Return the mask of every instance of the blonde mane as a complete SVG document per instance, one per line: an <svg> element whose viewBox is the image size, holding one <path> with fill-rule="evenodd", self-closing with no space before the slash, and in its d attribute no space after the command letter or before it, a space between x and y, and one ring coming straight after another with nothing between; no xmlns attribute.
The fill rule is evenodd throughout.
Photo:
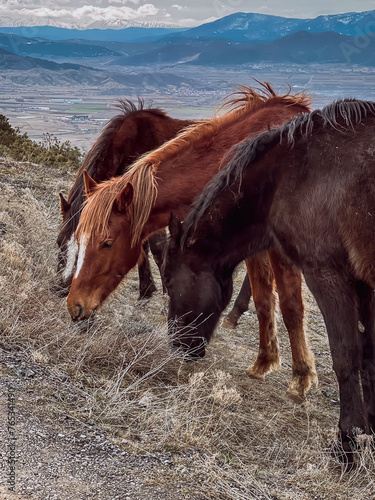
<svg viewBox="0 0 375 500"><path fill-rule="evenodd" d="M303 106L308 108L311 104L311 99L305 92L300 92L294 95L290 94L291 88L285 95L277 95L268 82L262 83L258 82L262 88L253 88L243 85L236 87L237 91L229 95L227 100L220 109L230 108L223 116L216 116L212 119L202 121L188 127L178 135L155 150L140 157L123 175L97 185L85 202L76 234L78 241L84 233L86 238L95 237L103 240L107 237L108 226L114 203L117 197L128 182L132 184L134 195L133 200L127 209L131 220L132 246L139 242L143 228L149 217L157 196L157 174L159 165L166 160L172 160L198 143L209 141L218 130L226 127L238 120L243 115L267 107L278 105L290 106L297 105Z"/></svg>

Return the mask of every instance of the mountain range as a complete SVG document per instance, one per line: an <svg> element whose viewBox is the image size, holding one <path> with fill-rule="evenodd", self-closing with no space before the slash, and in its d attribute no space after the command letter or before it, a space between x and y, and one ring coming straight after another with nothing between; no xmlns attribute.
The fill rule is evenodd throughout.
<svg viewBox="0 0 375 500"><path fill-rule="evenodd" d="M86 80L91 74L95 82L107 78L118 83L124 77L117 74L114 68L136 66L156 66L163 69L183 64L188 65L227 66L261 64L352 64L366 66L375 66L375 10L359 13L350 13L318 17L314 19L300 19L244 13L233 14L213 22L189 29L131 27L117 30L75 30L56 27L0 27L0 69L28 70L38 68L44 71L66 71L77 80L86 71ZM180 85L185 82L183 78L173 84ZM148 70L147 75L153 74Z"/></svg>
<svg viewBox="0 0 375 500"><path fill-rule="evenodd" d="M74 39L95 41L100 42L136 42L145 38L158 39L169 34L175 34L185 30L182 28L172 28L133 26L120 29L109 29L105 27L100 28L80 29L71 29L52 26L24 26L0 27L0 32L6 34L15 35L32 39L39 38L62 41Z"/></svg>
<svg viewBox="0 0 375 500"><path fill-rule="evenodd" d="M240 13L232 14L212 22L183 31L178 36L182 37L219 38L223 38L235 41L253 41L259 43L269 42L300 31L305 31L313 33L320 33L332 31L344 35L353 36L375 32L375 10L357 13L353 12L342 14L319 16L313 19L300 19L249 13Z"/></svg>
<svg viewBox="0 0 375 500"><path fill-rule="evenodd" d="M362 36L375 31L375 10L360 12L351 12L340 14L319 16L312 19L289 18L277 16L240 12L229 15L212 22L188 29L167 27L133 26L120 29L114 29L111 23L111 29L106 29L107 24L103 21L99 30L98 26L85 29L70 29L53 26L24 26L0 27L0 32L33 38L38 37L54 40L80 39L100 41L140 42L149 37L154 39L169 36L184 38L223 38L234 41L251 41L259 43L269 42L299 31L305 31L313 33L319 33L332 31L341 34L351 36Z"/></svg>
<svg viewBox="0 0 375 500"><path fill-rule="evenodd" d="M375 36L368 36L366 42L359 47L356 37L339 34L335 32L312 33L307 31L299 31L268 43L246 42L237 42L222 38L191 38L175 36L163 37L155 41L148 41L136 43L122 42L98 42L83 40L52 41L40 38L28 38L0 33L0 48L12 54L27 58L28 63L24 64L19 60L21 66L26 68L30 63L31 58L51 60L56 64L60 61L98 66L100 61L110 62L111 66L132 66L188 64L219 66L243 65L257 63L286 63L301 64L318 63L353 64L367 66L375 66ZM0 68L6 68L6 57L3 52Z"/></svg>

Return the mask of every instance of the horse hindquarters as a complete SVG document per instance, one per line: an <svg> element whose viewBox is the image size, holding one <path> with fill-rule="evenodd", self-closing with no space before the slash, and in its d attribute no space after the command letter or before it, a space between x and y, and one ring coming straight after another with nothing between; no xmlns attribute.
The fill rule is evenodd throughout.
<svg viewBox="0 0 375 500"><path fill-rule="evenodd" d="M352 463L353 458L352 452L355 445L354 440L358 429L368 433L367 414L362 400L361 377L361 371L362 365L361 361L362 345L360 339L360 333L358 329L358 312L356 300L356 292L349 276L344 275L331 268L317 267L311 270L304 271L305 280L314 296L323 316L326 325L333 363L333 367L339 383L340 401L339 440L345 455L340 457Z"/></svg>

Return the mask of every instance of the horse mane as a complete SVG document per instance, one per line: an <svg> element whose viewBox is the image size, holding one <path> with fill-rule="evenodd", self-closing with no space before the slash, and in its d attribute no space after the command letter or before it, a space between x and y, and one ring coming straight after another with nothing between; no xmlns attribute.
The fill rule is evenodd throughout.
<svg viewBox="0 0 375 500"><path fill-rule="evenodd" d="M228 109L241 112L250 106L252 111L267 105L274 106L278 104L285 106L293 106L298 105L307 107L311 106L312 99L306 92L302 91L292 94L290 84L287 93L280 95L277 94L269 82L261 82L255 79L254 79L261 87L251 87L247 85L236 85L235 87L236 91L228 95L225 102L223 104L219 109Z"/></svg>
<svg viewBox="0 0 375 500"><path fill-rule="evenodd" d="M167 113L163 110L159 108L153 108L152 105L145 107L144 99L138 96L137 96L138 106L132 101L126 98L122 99L118 99L114 106L114 107L119 109L123 113L119 117L125 118L129 115L138 111L146 110L146 111L154 114L163 117L167 116Z"/></svg>
<svg viewBox="0 0 375 500"><path fill-rule="evenodd" d="M207 185L201 194L193 204L183 224L183 233L180 246L184 245L190 233L194 233L197 223L219 194L226 188L231 186L237 180L241 181L245 170L250 163L266 154L269 149L286 138L287 144L293 148L297 139L307 139L317 127L331 127L343 133L351 129L370 113L375 115L375 102L352 99L344 99L333 102L322 109L299 115L288 122L274 129L261 133L249 141L243 142L231 149L231 159L228 163ZM345 125L339 122L343 120Z"/></svg>
<svg viewBox="0 0 375 500"><path fill-rule="evenodd" d="M89 239L91 235L102 239L106 239L109 220L116 198L129 181L133 187L133 198L132 202L127 209L130 213L131 221L135 220L139 223L134 226L136 233L132 237L132 246L139 240L142 229L154 204L157 193L157 185L154 170L157 166L145 162L138 166L136 170L132 168L122 176L113 178L97 185L84 203L83 209L76 232L78 241L84 233ZM146 206L146 211L142 208Z"/></svg>
<svg viewBox="0 0 375 500"><path fill-rule="evenodd" d="M229 95L229 99L223 104L222 108L230 108L230 111L221 116L216 116L212 119L201 121L186 128L177 136L153 151L142 156L121 176L102 183L96 187L92 195L86 200L85 205L77 230L77 237L83 234L100 238L105 238L110 217L115 199L129 181L133 186L134 197L132 202L128 208L132 226L132 245L139 241L144 225L148 219L157 196L157 173L158 167L164 160L172 160L182 153L191 149L197 144L203 144L208 143L219 129L228 126L233 123L246 113L252 112L262 108L272 107L276 105L291 106L304 106L308 110L312 99L303 91L292 96L290 86L287 93L283 95L277 95L268 82L262 83L258 82L262 87L256 89L244 85L237 87L237 91Z"/></svg>

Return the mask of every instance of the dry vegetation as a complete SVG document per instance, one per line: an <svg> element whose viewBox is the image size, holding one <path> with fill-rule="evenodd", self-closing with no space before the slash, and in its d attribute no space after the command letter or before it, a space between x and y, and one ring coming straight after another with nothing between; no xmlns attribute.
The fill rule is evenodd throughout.
<svg viewBox="0 0 375 500"><path fill-rule="evenodd" d="M84 405L69 398L62 388L54 399L35 383L33 388L40 391L39 402L31 412L58 411L84 422L92 420L111 435L113 440L129 453L167 451L173 454L173 464L169 477L159 477L158 481L197 485L189 498L249 499L369 499L375 497L375 460L367 439L360 437L362 448L357 457L357 468L349 474L330 456L329 445L335 437L339 411L337 384L332 370L324 324L312 298L306 290L307 326L317 365L320 387L312 389L304 405L296 405L285 396L291 371L291 360L288 340L282 321L278 322L283 363L279 370L269 375L264 383L246 378L245 369L255 358L258 346L256 317L252 306L235 332L219 328L208 350L206 358L196 363L185 363L169 353L164 311L167 301L159 292L147 303L137 303L137 276L132 273L119 291L111 297L94 323L83 330L70 322L63 299L53 293L56 251L55 244L59 220L57 194L59 190L68 191L73 175L27 163L16 163L3 159L0 163L0 290L1 304L0 327L0 348L9 352L19 352L31 363L48 366L79 384L84 395ZM13 371L0 370L5 377L17 377ZM240 269L236 282L237 287L241 284L243 273Z"/></svg>

